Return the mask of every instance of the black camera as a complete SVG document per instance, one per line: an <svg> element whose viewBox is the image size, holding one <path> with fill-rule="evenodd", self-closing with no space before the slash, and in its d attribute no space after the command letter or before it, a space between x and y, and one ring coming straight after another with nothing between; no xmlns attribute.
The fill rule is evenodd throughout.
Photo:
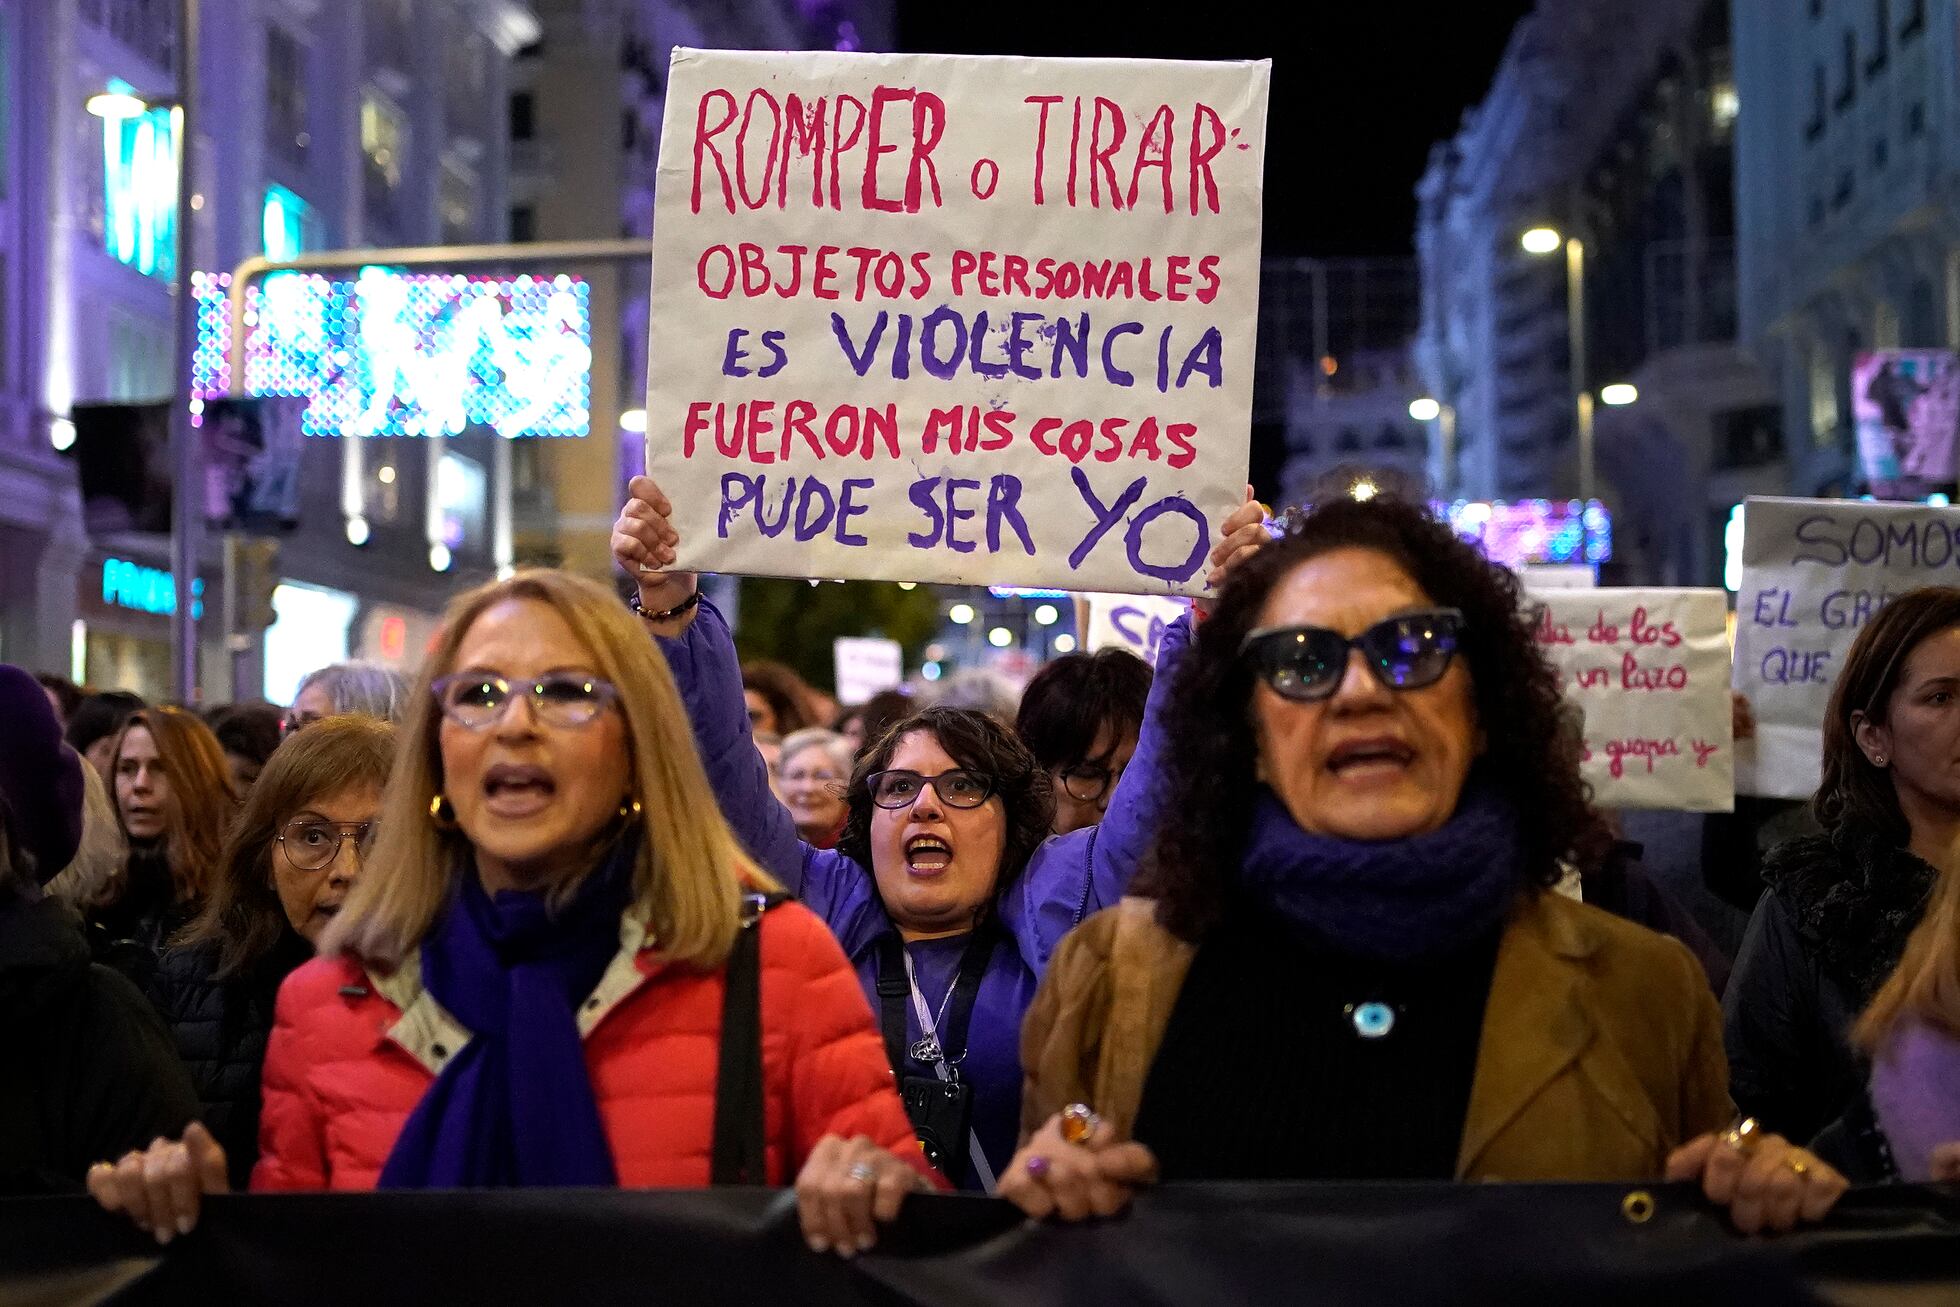
<svg viewBox="0 0 1960 1307"><path fill-rule="evenodd" d="M966 1144L971 1127L972 1087L964 1082L921 1077L906 1077L901 1086L904 1106L927 1158L948 1180L957 1185L965 1178L969 1160Z"/></svg>

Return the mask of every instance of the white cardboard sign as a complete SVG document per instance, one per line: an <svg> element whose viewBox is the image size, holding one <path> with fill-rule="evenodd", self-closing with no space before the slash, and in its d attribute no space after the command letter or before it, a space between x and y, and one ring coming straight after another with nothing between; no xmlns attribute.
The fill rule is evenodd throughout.
<svg viewBox="0 0 1960 1307"><path fill-rule="evenodd" d="M680 566L722 572L1166 593L1199 591L1215 524L1241 502L1249 440L1269 64L676 49L671 66L657 187L649 346L647 466L675 504Z"/></svg>
<svg viewBox="0 0 1960 1307"><path fill-rule="evenodd" d="M1559 673L1564 694L1585 713L1584 774L1600 807L1732 811L1734 767L1725 594L1721 590L1600 588L1534 591L1530 601L1538 607L1538 642Z"/></svg>
<svg viewBox="0 0 1960 1307"><path fill-rule="evenodd" d="M836 637L833 643L836 694L839 704L848 707L862 704L881 691L898 687L903 679L903 649L897 641L876 637Z"/></svg>
<svg viewBox="0 0 1960 1307"><path fill-rule="evenodd" d="M1125 648L1155 666L1164 632L1185 610L1184 601L1156 596L1097 593L1086 596L1087 617L1083 649L1091 652L1110 647Z"/></svg>
<svg viewBox="0 0 1960 1307"><path fill-rule="evenodd" d="M1864 623L1890 599L1918 586L1960 584L1960 509L1858 501L1752 498L1745 502L1741 588L1738 592L1734 684L1751 701L1757 737L1738 746L1738 792L1771 797L1800 798L1814 794L1821 776L1821 724L1843 659Z"/></svg>

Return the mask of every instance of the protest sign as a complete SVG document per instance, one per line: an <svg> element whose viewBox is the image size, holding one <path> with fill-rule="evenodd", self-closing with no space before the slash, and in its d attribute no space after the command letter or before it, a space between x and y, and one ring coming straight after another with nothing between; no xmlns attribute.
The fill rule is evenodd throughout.
<svg viewBox="0 0 1960 1307"><path fill-rule="evenodd" d="M1750 498L1744 508L1742 584L1737 596L1734 686L1750 700L1756 724L1755 739L1738 744L1737 785L1740 793L1800 799L1814 794L1821 772L1821 723L1843 659L1862 625L1892 597L1919 586L1960 584L1960 509L1857 501Z"/></svg>
<svg viewBox="0 0 1960 1307"><path fill-rule="evenodd" d="M672 60L657 188L649 345L647 467L675 504L682 567L755 574L1026 585L1127 592L1197 592L1215 524L1240 503L1247 465L1269 64L676 50Z"/></svg>
<svg viewBox="0 0 1960 1307"><path fill-rule="evenodd" d="M836 697L840 705L850 707L862 704L878 693L899 686L903 679L903 652L898 641L876 637L836 637L833 642Z"/></svg>
<svg viewBox="0 0 1960 1307"><path fill-rule="evenodd" d="M1891 350L1862 352L1854 359L1851 395L1861 467L1874 493L1883 498L1920 498L1933 489L1950 485L1955 479L1956 426L1960 426L1960 357L1947 350Z"/></svg>
<svg viewBox="0 0 1960 1307"><path fill-rule="evenodd" d="M1725 593L1717 589L1565 589L1532 592L1529 601L1538 608L1537 640L1558 672L1563 693L1586 717L1582 771L1600 807L1732 811L1734 766Z"/></svg>
<svg viewBox="0 0 1960 1307"><path fill-rule="evenodd" d="M1127 649L1154 666L1165 629L1187 610L1182 600L1154 596L1096 593L1085 596L1086 615L1082 648L1091 652L1110 647Z"/></svg>

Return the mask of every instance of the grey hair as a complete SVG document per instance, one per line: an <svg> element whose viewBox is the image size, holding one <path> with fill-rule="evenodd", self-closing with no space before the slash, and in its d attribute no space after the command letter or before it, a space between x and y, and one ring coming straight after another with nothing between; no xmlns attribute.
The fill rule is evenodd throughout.
<svg viewBox="0 0 1960 1307"><path fill-rule="evenodd" d="M82 837L75 856L45 887L48 893L83 911L97 906L113 884L128 855L127 844L108 786L93 766L83 766L84 795L82 813Z"/></svg>
<svg viewBox="0 0 1960 1307"><path fill-rule="evenodd" d="M1014 729L1020 695L1015 686L1002 675L987 668L967 668L932 686L925 693L929 706L977 711L1004 725L1010 732Z"/></svg>
<svg viewBox="0 0 1960 1307"><path fill-rule="evenodd" d="M848 779L853 771L855 754L848 740L837 732L821 727L811 727L793 732L781 741L780 763L785 769L794 755L810 748L820 748L825 752L841 779Z"/></svg>
<svg viewBox="0 0 1960 1307"><path fill-rule="evenodd" d="M360 714L399 724L407 705L409 687L404 677L389 668L370 662L347 662L326 666L309 674L299 683L294 696L295 703L308 689L317 686L326 694L335 714Z"/></svg>

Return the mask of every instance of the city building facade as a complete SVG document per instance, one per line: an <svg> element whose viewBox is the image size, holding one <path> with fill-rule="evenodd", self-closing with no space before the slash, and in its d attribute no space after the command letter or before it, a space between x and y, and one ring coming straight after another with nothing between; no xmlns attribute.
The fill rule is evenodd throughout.
<svg viewBox="0 0 1960 1307"><path fill-rule="evenodd" d="M1739 313L1741 335L1772 372L1789 449L1791 493L1854 494L1864 489L1856 460L1851 388L1852 360L1863 349L1960 346L1960 36L1955 5L1927 0L1795 0L1786 6L1736 5L1733 21L1736 83L1744 105L1737 136Z"/></svg>
<svg viewBox="0 0 1960 1307"><path fill-rule="evenodd" d="M1615 509L1618 576L1652 583L1713 584L1721 574L1723 527L1738 497L1779 490L1788 478L1770 375L1736 343L1734 138L1745 99L1732 72L1728 6L1723 0L1663 0L1632 7L1601 0L1541 0L1512 35L1486 99L1467 113L1456 137L1435 147L1418 189L1417 254L1423 301L1414 357L1427 398L1434 399L1430 468L1443 498L1566 501L1589 491Z"/></svg>
<svg viewBox="0 0 1960 1307"><path fill-rule="evenodd" d="M10 559L0 597L0 658L162 697L169 693L169 546L160 535L87 530L72 459L78 406L166 401L188 381L171 375L175 266L177 5L166 0L0 0L0 487L0 547ZM214 291L242 260L340 249L503 241L507 224L507 77L511 56L537 38L536 15L518 0L202 0L190 252L200 285ZM457 436L307 439L300 458L297 527L271 544L211 538L199 570L205 596L202 659L205 697L285 695L301 671L351 654L412 666L458 582L492 574L500 564L496 518L504 484L502 441L475 428ZM85 106L102 91L131 92L149 104L133 118L99 118ZM205 385L224 372L221 346L203 341ZM218 327L216 297L203 317Z"/></svg>

